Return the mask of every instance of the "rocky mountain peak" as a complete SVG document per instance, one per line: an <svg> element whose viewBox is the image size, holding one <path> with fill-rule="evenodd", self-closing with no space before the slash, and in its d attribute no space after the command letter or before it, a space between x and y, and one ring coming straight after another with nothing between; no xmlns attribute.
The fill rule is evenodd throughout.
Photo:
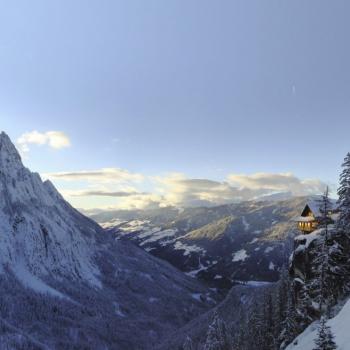
<svg viewBox="0 0 350 350"><path fill-rule="evenodd" d="M0 170L3 174L5 171L8 176L12 174L23 167L22 161L19 153L9 137L5 132L1 132L0 135Z"/></svg>

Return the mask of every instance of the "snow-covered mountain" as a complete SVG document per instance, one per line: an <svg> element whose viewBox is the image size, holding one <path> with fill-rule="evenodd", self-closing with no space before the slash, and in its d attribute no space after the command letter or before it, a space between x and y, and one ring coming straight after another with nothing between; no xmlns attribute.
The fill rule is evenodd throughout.
<svg viewBox="0 0 350 350"><path fill-rule="evenodd" d="M292 239L295 233L295 224L291 219L299 214L308 199L301 197L282 201L266 201L246 202L209 208L189 208L183 209L167 208L145 211L125 211L99 212L90 216L96 220L109 232L114 233L117 237L135 242L139 246L156 256L168 261L191 276L204 280L212 286L222 288L229 288L238 280L245 280L276 281L279 276L279 269L287 260L292 249Z"/></svg>
<svg viewBox="0 0 350 350"><path fill-rule="evenodd" d="M2 133L0 137L0 193L1 199L0 222L0 267L1 271L6 266L21 280L33 288L46 288L43 282L39 282L35 276L41 276L54 275L59 278L72 277L88 283L96 287L101 287L100 271L93 259L97 252L90 248L96 246L96 233L100 231L98 226L75 210L65 201L49 181L42 182L39 175L31 172L23 166L19 154L7 135ZM47 288L51 293L56 294L53 290Z"/></svg>
<svg viewBox="0 0 350 350"><path fill-rule="evenodd" d="M80 213L69 205L49 182L43 182L38 174L32 173L24 167L17 151L6 134L0 133L0 339L1 349L150 349L164 337L215 304L211 292L197 281L185 275L167 263L148 254L126 241L117 241L97 224Z"/></svg>

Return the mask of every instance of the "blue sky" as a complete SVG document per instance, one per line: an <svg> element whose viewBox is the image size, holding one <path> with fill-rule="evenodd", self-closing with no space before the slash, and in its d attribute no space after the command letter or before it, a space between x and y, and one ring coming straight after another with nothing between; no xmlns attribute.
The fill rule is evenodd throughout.
<svg viewBox="0 0 350 350"><path fill-rule="evenodd" d="M291 190L296 193L318 191L325 183L336 184L342 159L349 149L350 109L350 52L348 43L350 3L346 1L298 0L238 1L174 0L126 1L1 1L0 6L0 127L16 141L25 133L36 131L42 135L51 131L62 132L70 141L61 147L51 147L49 137L26 144L25 164L42 174L65 172L95 171L93 178L88 176L51 178L73 204L80 207L111 206L127 201L158 203L159 198L168 203L186 204L221 203L220 197L225 197L224 203L240 196L233 190L238 188L252 191L241 198L247 199L268 191ZM121 169L131 174L131 180L124 175L122 180L107 180L103 168ZM92 188L100 195L67 195L68 191L85 191ZM266 183L282 180L274 175L283 173L286 184L267 187ZM295 189L295 178L305 184ZM320 183L310 185L309 179L319 179ZM237 180L236 174L248 175ZM263 177L254 177L256 173L264 173ZM214 181L198 183L197 179ZM120 197L120 192L130 193Z"/></svg>

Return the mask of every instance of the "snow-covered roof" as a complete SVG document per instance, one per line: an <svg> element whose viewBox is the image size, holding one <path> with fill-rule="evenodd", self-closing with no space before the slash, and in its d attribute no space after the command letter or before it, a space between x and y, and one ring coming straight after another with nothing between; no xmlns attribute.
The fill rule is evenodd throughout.
<svg viewBox="0 0 350 350"><path fill-rule="evenodd" d="M297 216L299 217L295 217L293 220L293 221L298 222L310 222L315 221L315 218L311 216L304 217L302 216Z"/></svg>
<svg viewBox="0 0 350 350"><path fill-rule="evenodd" d="M306 204L310 209L313 213L315 217L318 217L322 215L320 211L320 207L321 203L320 204L321 197L313 197L315 198L311 198ZM337 206L336 201L334 200L330 200L331 208L329 209L334 210L335 210Z"/></svg>

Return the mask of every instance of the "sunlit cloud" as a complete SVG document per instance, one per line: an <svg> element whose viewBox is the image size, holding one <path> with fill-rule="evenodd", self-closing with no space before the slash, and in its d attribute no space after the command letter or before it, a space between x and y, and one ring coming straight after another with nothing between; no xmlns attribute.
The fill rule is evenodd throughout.
<svg viewBox="0 0 350 350"><path fill-rule="evenodd" d="M79 202L80 207L83 199L90 209L92 207L91 203L108 203L108 208L131 209L146 209L170 206L183 207L213 206L252 200L264 199L270 195L283 194L287 196L302 196L322 193L326 184L316 179L301 179L290 173L257 173L248 175L238 174L229 174L224 181L218 181L202 178L190 178L180 173L171 173L165 176L148 176L143 174L130 172L124 169L116 168L104 168L98 170L55 173L45 175L45 177L58 181L61 187L65 180L79 185L77 189L64 190L63 195L69 200L73 202L80 197Z"/></svg>
<svg viewBox="0 0 350 350"><path fill-rule="evenodd" d="M237 201L241 199L237 192L237 190L225 182L220 182L207 179L193 179L185 177L183 174L172 174L166 177L158 177L154 178L159 190L168 204L179 206L203 206L223 204Z"/></svg>
<svg viewBox="0 0 350 350"><path fill-rule="evenodd" d="M306 179L302 180L291 173L256 173L251 175L239 174L230 174L228 177L228 181L231 185L241 189L249 189L254 191L259 190L263 190L266 192L291 192L294 196L306 195L316 193L322 193L326 187L325 183L317 179Z"/></svg>
<svg viewBox="0 0 350 350"><path fill-rule="evenodd" d="M68 136L64 133L60 131L48 131L42 133L35 130L33 131L24 133L18 138L16 142L19 149L22 153L28 153L30 148L31 144L42 146L43 145L47 145L54 149L59 149L66 148L71 146L71 142Z"/></svg>
<svg viewBox="0 0 350 350"><path fill-rule="evenodd" d="M87 197L91 196L108 197L112 197L121 198L126 197L143 195L147 195L149 193L143 192L136 192L118 191L98 190L73 190L67 191L67 189L64 193L64 194L70 197Z"/></svg>
<svg viewBox="0 0 350 350"><path fill-rule="evenodd" d="M112 183L135 182L142 182L145 178L143 174L129 172L128 170L117 168L103 168L96 170L88 170L72 172L66 172L50 173L44 174L44 177L54 180L73 181L85 181L93 183Z"/></svg>

